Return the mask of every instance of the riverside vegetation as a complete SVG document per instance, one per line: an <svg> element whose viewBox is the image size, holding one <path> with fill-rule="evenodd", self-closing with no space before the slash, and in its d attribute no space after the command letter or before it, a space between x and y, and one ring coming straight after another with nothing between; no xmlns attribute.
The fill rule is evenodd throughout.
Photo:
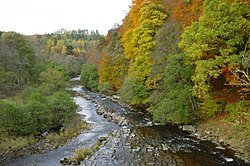
<svg viewBox="0 0 250 166"><path fill-rule="evenodd" d="M86 129L86 124L76 113L77 106L73 101L70 93L66 90L70 85L69 79L71 75L77 74L77 70L80 70L82 64L83 58L81 57L68 56L68 60L60 63L52 58L47 58L43 50L38 49L38 45L32 45L30 41L37 40L31 37L27 37L14 32L1 33L0 46L0 56L1 60L0 65L1 84L0 93L1 97L0 104L0 129L1 133L0 140L0 154L2 159L14 152L14 156L29 154L31 150L34 152L57 147L63 144L69 139L79 134L82 129ZM60 59L67 58L66 55L61 55ZM74 61L78 61L78 66L76 63L70 64ZM20 154L17 150L21 151Z"/></svg>
<svg viewBox="0 0 250 166"><path fill-rule="evenodd" d="M68 86L67 81L70 76L82 73L81 82L88 89L108 95L118 94L122 102L138 108L146 110L152 114L155 121L164 124L168 123L183 124L195 124L199 130L212 132L247 158L250 159L250 77L249 73L250 63L250 0L137 0L133 0L129 11L121 24L110 30L106 36L102 36L96 31L79 30L75 31L61 30L55 33L43 35L25 36L11 32L1 33L0 52L0 66L1 114L5 117L1 121L1 131L11 137L22 136L32 137L50 129L59 128L73 115L72 110L76 108L64 90Z"/></svg>
<svg viewBox="0 0 250 166"><path fill-rule="evenodd" d="M111 29L105 38L98 47L99 54L90 54L85 67L93 73L82 78L82 83L92 91L99 91L107 95L118 94L122 102L138 108L146 109L152 114L155 121L164 124L168 123L183 124L195 124L200 131L213 133L249 159L250 153L250 77L249 73L250 61L250 17L249 12L250 8L249 1L241 0L236 1L224 0L192 0L188 1L180 0L176 1L168 0L133 0L130 10L120 26ZM82 73L84 76L87 69L83 69Z"/></svg>

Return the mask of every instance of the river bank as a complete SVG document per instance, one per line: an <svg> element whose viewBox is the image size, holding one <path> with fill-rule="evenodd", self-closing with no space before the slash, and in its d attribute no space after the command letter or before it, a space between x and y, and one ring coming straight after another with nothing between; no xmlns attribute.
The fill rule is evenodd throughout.
<svg viewBox="0 0 250 166"><path fill-rule="evenodd" d="M215 144L215 148L221 150L232 149L234 156L242 160L247 164L250 164L250 138L242 135L246 133L239 129L240 128L239 124L225 123L229 117L228 115L224 115L219 117L200 122L199 124L193 125L177 125L179 129L189 133L191 137L194 137L202 141L206 141L211 142ZM86 95L85 98L92 101L96 103L97 107L97 113L103 116L109 120L122 126L129 126L129 121L112 109L103 107L100 102L97 101L90 97L90 95ZM105 96L106 98L123 106L131 111L135 111L130 106L119 103L119 96L113 95L115 96ZM148 125L152 126L158 124L153 122L151 117L151 121L148 122ZM227 159L230 161L232 159Z"/></svg>
<svg viewBox="0 0 250 166"><path fill-rule="evenodd" d="M75 115L69 122L65 124L64 128L60 131L48 132L43 133L41 136L37 137L30 137L30 142L29 140L25 143L21 145L17 148L13 148L8 150L2 148L0 156L0 163L1 163L5 160L11 160L16 159L34 154L38 154L43 153L50 150L55 149L61 146L62 146L77 136L81 133L83 133L89 131L91 127L91 125L82 120L85 118L80 115ZM18 144L21 142L18 139L7 137L8 141L6 144L9 142L9 146L12 146L12 144ZM3 142L0 143L3 144Z"/></svg>
<svg viewBox="0 0 250 166"><path fill-rule="evenodd" d="M3 164L12 166L19 165L32 164L36 163L39 165L50 165L61 166L60 159L69 159L75 156L76 149L88 149L95 146L96 142L101 138L106 138L102 145L90 155L87 155L85 159L79 165L99 165L103 166L128 165L145 165L149 164L156 165L195 165L200 166L205 165L222 166L220 165L231 166L243 166L247 165L244 161L234 156L234 151L228 148L222 149L215 148L218 146L210 141L203 141L191 135L186 131L181 130L175 125L161 125L153 122L151 115L146 112L132 109L128 106L122 105L117 102L117 95L113 98L108 97L95 93L90 92L82 88L82 86L76 85L73 89L76 94L73 99L81 109L78 113L84 116L86 122L91 124L92 128L86 133L81 134L64 145L52 150L6 162Z"/></svg>
<svg viewBox="0 0 250 166"><path fill-rule="evenodd" d="M197 135L198 132L205 133L205 131L198 130L193 126L188 125L182 126L170 125L162 126L152 121L152 117L148 114L143 117L146 112L137 111L126 105L119 104L117 96L110 97L101 95L99 96L87 91L81 96L95 104L96 108L96 112L104 117L108 120L116 123L122 127L122 129L111 133L107 139L107 142L95 153L85 159L81 164L90 165L92 164L97 165L136 164L150 163L158 164L165 163L182 165L199 163L196 157L188 155L189 156L184 159L175 153L180 154L185 156L189 153L197 154L198 156L202 156L201 151L208 153L216 159L210 159L206 162L216 165L220 163L219 165L247 165L246 160L244 161L238 156L234 155L235 151L232 150L222 141L216 137L209 137L204 134ZM174 133L178 133L176 137L166 136L166 132ZM182 131L176 131L179 127ZM145 153L147 153L147 157L145 159ZM167 154L167 160L164 160ZM136 117L139 113L140 117ZM178 141L182 144L180 146ZM160 157L153 157L155 156L162 156ZM132 161L138 161L136 162L130 162ZM141 156L137 154L141 154ZM133 153L129 154L126 153Z"/></svg>

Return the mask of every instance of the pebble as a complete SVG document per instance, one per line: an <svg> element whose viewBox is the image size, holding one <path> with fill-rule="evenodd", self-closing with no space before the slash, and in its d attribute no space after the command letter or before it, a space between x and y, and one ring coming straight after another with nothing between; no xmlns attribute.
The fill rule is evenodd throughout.
<svg viewBox="0 0 250 166"><path fill-rule="evenodd" d="M224 159L228 162L233 162L233 159L231 158L226 158Z"/></svg>
<svg viewBox="0 0 250 166"><path fill-rule="evenodd" d="M216 149L225 150L226 148L221 146L217 146Z"/></svg>

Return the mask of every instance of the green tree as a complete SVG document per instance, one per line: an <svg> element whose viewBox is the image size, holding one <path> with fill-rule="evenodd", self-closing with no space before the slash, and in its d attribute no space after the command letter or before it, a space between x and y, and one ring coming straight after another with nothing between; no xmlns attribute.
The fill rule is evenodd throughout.
<svg viewBox="0 0 250 166"><path fill-rule="evenodd" d="M65 88L69 86L68 78L66 77L62 71L58 71L57 69L53 68L48 68L48 69L40 73L39 79L41 83L41 85L39 87L43 93L48 95L51 94L56 91L60 91L65 89Z"/></svg>
<svg viewBox="0 0 250 166"><path fill-rule="evenodd" d="M192 88L191 77L193 73L191 66L185 66L185 58L184 54L173 54L168 56L167 65L165 68L164 77L164 85L165 87L163 91L163 98L158 102L160 103L155 103L155 110L153 110L153 116L154 120L161 122L163 124L170 122L175 123L188 123L192 122L192 121L195 116L195 105L193 101L191 90ZM156 97L158 96L153 96Z"/></svg>
<svg viewBox="0 0 250 166"><path fill-rule="evenodd" d="M182 31L182 29L180 25L176 22L172 20L169 20L160 28L155 37L155 50L150 54L150 58L154 63L154 64L151 71L149 80L149 85L153 90L151 94L150 95L150 101L151 107L150 109L154 110L156 105L163 99L164 93L166 86L164 82L166 74L164 74L166 65L168 65L168 58L174 54L177 54L181 52L181 50L178 46L178 45Z"/></svg>
<svg viewBox="0 0 250 166"><path fill-rule="evenodd" d="M9 133L7 134L22 135L27 135L32 133L33 131L33 126L31 114L27 109L25 109L24 105L20 103L7 101L0 101L0 125Z"/></svg>
<svg viewBox="0 0 250 166"><path fill-rule="evenodd" d="M75 103L72 100L70 96L70 95L65 92L55 92L50 96L48 97L50 108L51 113L52 111L52 125L51 127L55 129L58 129L63 126L63 124L71 119L75 113L76 108L77 108Z"/></svg>
<svg viewBox="0 0 250 166"><path fill-rule="evenodd" d="M36 92L32 94L31 95L28 99L27 104L25 108L28 113L30 113L31 116L32 126L31 130L30 130L32 134L36 135L49 130L51 128L52 124L52 113L49 106L48 98L41 93L40 92ZM21 117L24 118L26 117Z"/></svg>
<svg viewBox="0 0 250 166"><path fill-rule="evenodd" d="M0 39L0 76L1 74L0 83L1 83L0 94L5 95L16 90L19 90L23 88L29 84L33 74L34 54L34 52L30 44L26 39L25 37L17 33L13 32L9 32L7 33L3 33Z"/></svg>
<svg viewBox="0 0 250 166"><path fill-rule="evenodd" d="M138 84L138 82L135 78L131 77L127 77L125 80L123 85L119 91L119 93L121 97L121 101L128 104L137 105L147 105L148 103L148 91L146 86L141 84Z"/></svg>
<svg viewBox="0 0 250 166"><path fill-rule="evenodd" d="M93 91L96 91L98 86L98 73L97 66L93 64L83 64L81 72L81 82L83 85L84 86L89 89Z"/></svg>

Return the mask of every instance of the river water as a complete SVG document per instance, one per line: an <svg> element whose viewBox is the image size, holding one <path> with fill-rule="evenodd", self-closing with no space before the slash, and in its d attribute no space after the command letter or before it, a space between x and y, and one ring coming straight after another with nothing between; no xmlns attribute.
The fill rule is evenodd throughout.
<svg viewBox="0 0 250 166"><path fill-rule="evenodd" d="M71 157L74 153L75 149L91 146L101 137L107 137L107 140L103 146L94 154L92 156L81 162L81 165L91 165L110 166L137 165L188 166L218 166L222 165L229 166L235 166L248 165L234 156L234 151L227 149L223 150L217 149L215 144L207 141L201 141L178 129L178 127L169 125L162 126L152 122L151 116L141 111L132 111L105 97L85 90L79 85L75 85L72 89L77 95L72 99L83 109L77 113L82 115L87 122L92 124L92 129L86 133L81 134L63 146L56 149L50 150L41 154L34 154L30 156L8 161L0 165L8 165L15 166L32 165L35 163L41 166L61 166L59 159L66 157ZM97 103L107 109L115 111L120 116L127 120L128 124L124 126L120 126L113 122L96 113L97 107ZM87 100L86 97L92 100Z"/></svg>

